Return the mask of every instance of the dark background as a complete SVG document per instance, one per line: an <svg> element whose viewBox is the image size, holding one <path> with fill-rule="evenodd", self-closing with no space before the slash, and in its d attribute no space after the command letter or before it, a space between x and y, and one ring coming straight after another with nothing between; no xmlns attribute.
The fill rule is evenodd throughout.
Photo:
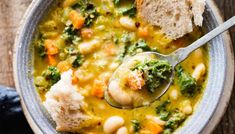
<svg viewBox="0 0 235 134"><path fill-rule="evenodd" d="M20 21L25 10L28 6L32 0L0 0L0 58L0 84L9 86L14 87L14 84L12 70L12 50L14 42L14 38ZM25 120L23 114L20 114L11 119L0 119L0 133L7 134L29 134L33 133ZM213 134L235 134L235 90L234 90L228 107L226 112L221 121L215 130ZM217 4L225 20L235 15L235 0L214 0ZM230 29L231 38L235 49L235 27Z"/></svg>

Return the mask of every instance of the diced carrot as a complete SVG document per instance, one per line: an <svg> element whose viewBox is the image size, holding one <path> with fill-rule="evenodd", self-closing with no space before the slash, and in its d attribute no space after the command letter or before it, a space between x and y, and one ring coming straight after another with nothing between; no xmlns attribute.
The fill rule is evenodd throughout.
<svg viewBox="0 0 235 134"><path fill-rule="evenodd" d="M115 55L117 52L117 48L114 43L109 43L105 45L104 49L107 54L113 56L111 55Z"/></svg>
<svg viewBox="0 0 235 134"><path fill-rule="evenodd" d="M161 126L156 123L152 121L148 121L145 126L145 130L149 130L151 133L152 134L160 134L163 130L163 128Z"/></svg>
<svg viewBox="0 0 235 134"><path fill-rule="evenodd" d="M54 41L47 39L49 40L45 40L45 47L48 55L54 55L58 53L59 51L59 50L56 46L54 42Z"/></svg>
<svg viewBox="0 0 235 134"><path fill-rule="evenodd" d="M54 66L58 63L57 62L56 59L54 55L47 55L48 59L49 65Z"/></svg>
<svg viewBox="0 0 235 134"><path fill-rule="evenodd" d="M72 84L77 84L78 82L78 78L74 75L73 74L72 80Z"/></svg>
<svg viewBox="0 0 235 134"><path fill-rule="evenodd" d="M149 35L148 27L140 27L138 30L138 36L143 38L147 38Z"/></svg>
<svg viewBox="0 0 235 134"><path fill-rule="evenodd" d="M72 22L73 25L75 29L81 29L84 23L85 23L85 19L81 14L80 15L77 11L73 10L69 13L69 18Z"/></svg>
<svg viewBox="0 0 235 134"><path fill-rule="evenodd" d="M91 38L93 34L93 30L88 28L85 28L81 30L81 34L82 38L89 39Z"/></svg>
<svg viewBox="0 0 235 134"><path fill-rule="evenodd" d="M105 81L99 80L95 80L94 83L92 93L92 95L98 97L99 98L103 98L104 96L104 90L106 86L106 85Z"/></svg>
<svg viewBox="0 0 235 134"><path fill-rule="evenodd" d="M69 62L65 61L62 61L58 63L57 68L58 68L60 72L64 72L70 69L71 68L71 64L70 66Z"/></svg>
<svg viewBox="0 0 235 134"><path fill-rule="evenodd" d="M127 85L133 90L138 90L143 89L141 88L145 85L145 81L142 76L144 74L140 71L132 71L127 75L126 79L127 81Z"/></svg>

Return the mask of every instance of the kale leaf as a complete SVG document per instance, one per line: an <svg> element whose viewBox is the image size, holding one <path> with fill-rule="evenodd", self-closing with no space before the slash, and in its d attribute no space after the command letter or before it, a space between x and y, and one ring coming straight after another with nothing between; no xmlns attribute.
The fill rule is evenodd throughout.
<svg viewBox="0 0 235 134"><path fill-rule="evenodd" d="M73 61L72 66L73 68L77 68L81 66L84 61L84 56L82 54L78 53L75 60Z"/></svg>
<svg viewBox="0 0 235 134"><path fill-rule="evenodd" d="M181 112L177 110L175 110L172 114L168 121L166 122L165 127L166 128L173 129L177 129L180 125L186 118L186 116Z"/></svg>
<svg viewBox="0 0 235 134"><path fill-rule="evenodd" d="M128 52L127 53L132 56L140 52L147 51L151 51L151 49L144 40L141 39L138 41L133 45L132 45L128 48Z"/></svg>
<svg viewBox="0 0 235 134"><path fill-rule="evenodd" d="M116 6L120 4L121 0L113 0L114 5L116 5Z"/></svg>
<svg viewBox="0 0 235 134"><path fill-rule="evenodd" d="M60 79L61 78L59 70L55 67L51 66L50 65L47 69L47 70L44 71L42 75L46 78L47 82L48 80L51 86L52 85L58 82Z"/></svg>
<svg viewBox="0 0 235 134"><path fill-rule="evenodd" d="M72 25L65 27L64 32L63 30L62 38L66 40L67 41L68 41L76 45L81 41L80 32L81 31L75 29L75 27L74 29Z"/></svg>
<svg viewBox="0 0 235 134"><path fill-rule="evenodd" d="M135 4L131 6L131 7L124 10L122 12L123 15L128 15L130 17L135 17L137 12L137 8L136 8Z"/></svg>
<svg viewBox="0 0 235 134"><path fill-rule="evenodd" d="M167 61L161 60L149 60L147 61L138 63L135 67L130 70L138 70L143 72L143 74L145 81L146 84L145 85L146 89L151 93L154 93L157 88L161 86L164 82L165 81L169 80L170 76L172 72L172 70L171 66Z"/></svg>
<svg viewBox="0 0 235 134"><path fill-rule="evenodd" d="M191 75L187 73L183 70L182 66L178 66L176 69L176 76L178 77L178 81L180 88L180 90L182 94L188 97L191 97L195 95L198 90L196 80L192 77L191 76Z"/></svg>
<svg viewBox="0 0 235 134"><path fill-rule="evenodd" d="M137 120L132 120L131 122L134 129L134 133L138 133L140 129L140 122Z"/></svg>
<svg viewBox="0 0 235 134"><path fill-rule="evenodd" d="M99 13L97 11L95 6L93 6L95 5L91 3L86 0L82 0L80 1L72 7L75 9L78 9L76 8L80 9L80 10L85 18L85 27L90 27L92 25L99 15Z"/></svg>
<svg viewBox="0 0 235 134"><path fill-rule="evenodd" d="M170 113L167 109L167 107L170 103L170 100L167 100L163 102L163 103L156 107L156 113L159 114L161 120L162 120L166 121L170 115Z"/></svg>

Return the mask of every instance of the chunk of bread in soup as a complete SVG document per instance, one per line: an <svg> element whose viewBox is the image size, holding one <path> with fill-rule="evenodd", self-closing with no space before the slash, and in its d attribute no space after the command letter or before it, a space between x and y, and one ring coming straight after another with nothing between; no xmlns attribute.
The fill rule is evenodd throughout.
<svg viewBox="0 0 235 134"><path fill-rule="evenodd" d="M204 11L205 7L205 0L153 0L136 0L137 6L138 11L140 16L144 18L146 20L153 25L160 26L162 30L169 38L176 39L181 37L188 33L192 32L193 30L193 19L195 25L200 26L202 25L203 18L202 15Z"/></svg>
<svg viewBox="0 0 235 134"><path fill-rule="evenodd" d="M72 70L70 70L61 74L61 80L59 81L51 87L50 91L47 92L45 96L46 98L45 102L43 103L46 108L57 125L56 129L59 131L75 132L76 131L83 127L89 127L97 124L99 120L98 118L93 116L85 110L86 104L83 99L85 98L82 95L76 91L75 87L71 84L72 78Z"/></svg>

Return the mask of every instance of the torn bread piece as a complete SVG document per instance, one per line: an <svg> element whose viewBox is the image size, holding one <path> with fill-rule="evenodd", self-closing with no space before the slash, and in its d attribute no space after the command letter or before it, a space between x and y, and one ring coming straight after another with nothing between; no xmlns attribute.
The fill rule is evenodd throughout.
<svg viewBox="0 0 235 134"><path fill-rule="evenodd" d="M77 92L75 87L72 84L72 70L70 70L61 74L61 80L59 81L51 87L50 91L47 92L45 96L46 98L45 102L43 104L50 114L52 118L56 123L56 127L57 131L66 132L74 132L78 131L82 128L86 127L90 127L98 124L99 120L99 118L94 116L88 112L86 110L86 106L87 104L83 101L84 97L79 93Z"/></svg>
<svg viewBox="0 0 235 134"><path fill-rule="evenodd" d="M189 33L193 31L193 24L194 24L198 26L202 26L203 17L202 16L203 13L205 8L205 0L136 0L137 7L138 11L138 14L148 22L153 25L161 27L161 29L166 35L168 37L172 39L176 39L181 37L188 33Z"/></svg>

